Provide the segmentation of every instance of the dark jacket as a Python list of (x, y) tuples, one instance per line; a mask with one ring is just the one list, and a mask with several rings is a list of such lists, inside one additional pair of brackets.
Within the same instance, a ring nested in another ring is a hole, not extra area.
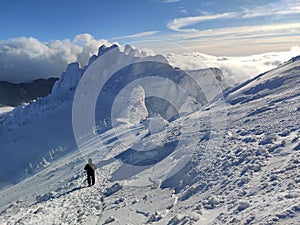
[(87, 172), (89, 174), (94, 174), (96, 167), (94, 164), (90, 165), (91, 164), (86, 164), (84, 168)]

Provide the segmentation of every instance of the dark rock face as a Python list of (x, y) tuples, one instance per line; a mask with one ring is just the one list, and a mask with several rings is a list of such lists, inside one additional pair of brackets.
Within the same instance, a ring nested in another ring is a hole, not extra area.
[(20, 105), (20, 104), (29, 102), (38, 98), (46, 96), (51, 93), (52, 88), (54, 84), (58, 79), (59, 78), (50, 78), (48, 79), (41, 79), (35, 80), (29, 83), (22, 83), (16, 84), (4, 81), (0, 81), (0, 106), (12, 106), (14, 107)]

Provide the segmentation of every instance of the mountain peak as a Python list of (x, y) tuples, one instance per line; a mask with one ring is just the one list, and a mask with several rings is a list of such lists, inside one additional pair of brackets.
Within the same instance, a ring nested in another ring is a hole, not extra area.
[(115, 48), (119, 48), (119, 46), (115, 44), (112, 45), (108, 47), (105, 45), (100, 46), (98, 50), (98, 54), (97, 56), (99, 57), (106, 53), (107, 52)]
[(55, 93), (76, 88), (77, 84), (78, 84), (81, 77), (83, 73), (83, 69), (81, 69), (78, 62), (74, 62), (69, 64), (66, 69), (65, 72), (62, 73), (58, 81), (56, 81), (52, 89), (52, 93)]
[(297, 55), (299, 56), (294, 57), (287, 62), (294, 62), (300, 60), (300, 55)]

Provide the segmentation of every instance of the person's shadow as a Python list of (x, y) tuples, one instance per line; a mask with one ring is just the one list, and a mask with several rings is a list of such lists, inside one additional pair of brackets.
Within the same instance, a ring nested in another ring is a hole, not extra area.
[(110, 181), (115, 181), (129, 179), (139, 173), (153, 166), (167, 157), (176, 149), (178, 142), (177, 140), (172, 142), (166, 143), (162, 146), (158, 146), (155, 148), (148, 151), (138, 151), (130, 148), (112, 158), (105, 160), (100, 161), (96, 164), (97, 168), (100, 168), (116, 161), (117, 159), (123, 163), (117, 170), (112, 173)]
[(71, 193), (76, 192), (74, 191), (78, 191), (82, 189), (86, 188), (86, 186), (79, 186), (81, 187), (76, 187), (64, 193), (59, 194), (61, 195), (56, 196), (56, 198), (59, 198), (70, 194)]

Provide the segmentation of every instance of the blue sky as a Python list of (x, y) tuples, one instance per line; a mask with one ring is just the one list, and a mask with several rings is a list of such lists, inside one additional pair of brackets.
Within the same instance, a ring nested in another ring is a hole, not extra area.
[(170, 53), (197, 52), (218, 56), (244, 56), (277, 51), (288, 51), (295, 46), (299, 46), (300, 40), (300, 0), (85, 0), (0, 0), (0, 80), (7, 80), (17, 82), (39, 77), (59, 76), (69, 62), (79, 61), (83, 66), (92, 54), (96, 53), (99, 46), (103, 44), (109, 45), (116, 42), (121, 45), (130, 44), (140, 48), (148, 48), (157, 53)]
[[(86, 1), (70, 0), (53, 0), (49, 1), (33, 0), (20, 1), (16, 0), (0, 0), (1, 4), (0, 13), (0, 25), (1, 29), (0, 40), (6, 40), (18, 37), (33, 37), (43, 42), (67, 39), (72, 40), (76, 35), (86, 33), (90, 34), (96, 39), (106, 39), (111, 42), (117, 41), (121, 44), (135, 42), (148, 42), (154, 40), (178, 44), (193, 50), (218, 55), (224, 54), (231, 55), (244, 55), (248, 53), (239, 53), (235, 45), (239, 45), (243, 52), (248, 47), (249, 54), (257, 52), (264, 52), (268, 50), (282, 50), (298, 44), (300, 37), (300, 1), (296, 0), (210, 0), (206, 1), (186, 0), (128, 0), (124, 1), (116, 0), (90, 0)], [(225, 50), (232, 46), (234, 50)], [(258, 47), (254, 52), (253, 45)], [(160, 46), (157, 42), (154, 46)], [(206, 49), (212, 47), (210, 51)]]

